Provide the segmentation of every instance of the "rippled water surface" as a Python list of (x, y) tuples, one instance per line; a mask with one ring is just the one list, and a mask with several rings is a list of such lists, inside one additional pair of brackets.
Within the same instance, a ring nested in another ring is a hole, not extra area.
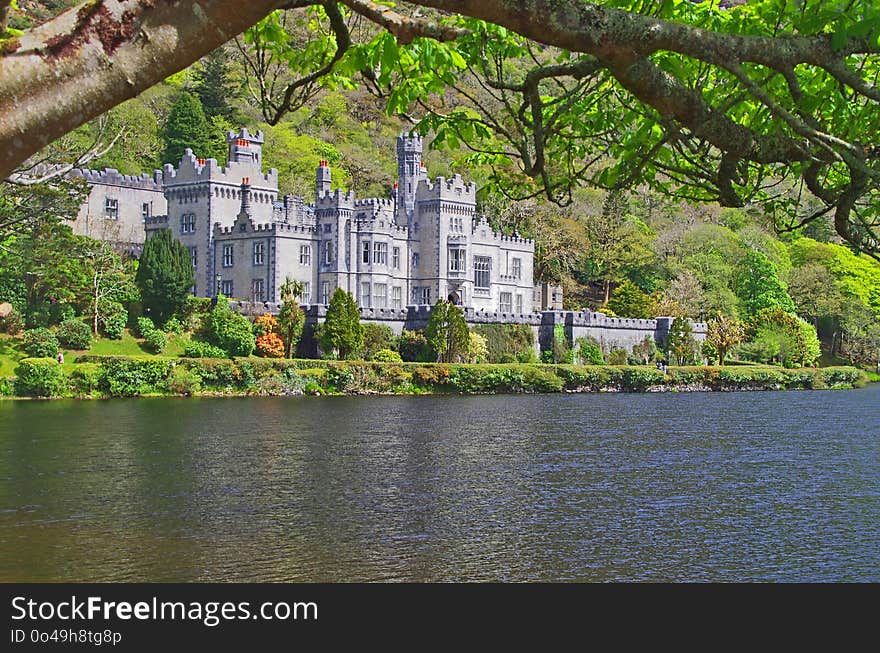
[(390, 581), (491, 580), (514, 581), (880, 581), (880, 385), (861, 390), (829, 392), (338, 398), (146, 399), (104, 401), (0, 402), (0, 581)]

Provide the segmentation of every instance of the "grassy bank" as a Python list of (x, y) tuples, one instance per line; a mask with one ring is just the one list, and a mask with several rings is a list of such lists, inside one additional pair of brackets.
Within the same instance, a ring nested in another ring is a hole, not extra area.
[(162, 394), (177, 395), (242, 395), (336, 394), (517, 393), (765, 390), (849, 388), (867, 383), (866, 373), (851, 367), (792, 369), (766, 366), (670, 367), (665, 374), (653, 367), (625, 366), (588, 366), (537, 364), (454, 364), (392, 363), (248, 358), (236, 359), (194, 359), (147, 356), (102, 356), (88, 353), (63, 366), (51, 359), (25, 359), (18, 364), (18, 380), (0, 379), (0, 394), (11, 396), (124, 397)]

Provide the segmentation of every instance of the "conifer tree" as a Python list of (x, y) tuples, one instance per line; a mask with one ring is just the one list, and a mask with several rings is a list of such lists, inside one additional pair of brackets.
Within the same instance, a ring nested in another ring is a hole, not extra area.
[(462, 310), (457, 306), (441, 299), (433, 307), (425, 332), (425, 336), (428, 344), (435, 353), (439, 362), (454, 362), (466, 357), (469, 343), (469, 331)]
[(328, 307), (325, 321), (320, 330), (320, 342), (321, 348), (325, 353), (335, 352), (339, 359), (348, 359), (355, 358), (363, 348), (364, 342), (363, 328), (360, 323), (360, 313), (356, 303), (351, 294), (337, 287), (332, 297)]
[(182, 243), (173, 238), (170, 230), (164, 229), (158, 231), (146, 241), (140, 260), (135, 281), (140, 290), (144, 307), (156, 324), (161, 325), (177, 311), (182, 309), (194, 283), (194, 276), (190, 253)]
[(231, 122), (235, 122), (235, 111), (229, 102), (229, 98), (235, 97), (236, 93), (231, 81), (230, 62), (229, 55), (224, 47), (220, 47), (201, 59), (193, 68), (194, 86), (194, 91), (201, 103), (206, 118), (210, 120), (216, 116), (220, 116)]
[(214, 155), (210, 134), (210, 128), (205, 116), (201, 103), (195, 96), (187, 92), (182, 92), (172, 107), (165, 128), (165, 148), (162, 155), (162, 162), (175, 164), (179, 162), (186, 148), (190, 148), (197, 157), (204, 158)]
[(676, 317), (673, 321), (670, 327), (666, 342), (666, 349), (669, 354), (671, 363), (678, 365), (693, 365), (697, 363), (697, 359), (699, 348), (699, 344), (693, 336), (693, 329), (690, 320), (684, 317)]

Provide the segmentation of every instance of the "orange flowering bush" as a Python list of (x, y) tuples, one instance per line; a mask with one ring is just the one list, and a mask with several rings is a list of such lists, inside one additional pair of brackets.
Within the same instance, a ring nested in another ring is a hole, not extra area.
[(268, 313), (265, 313), (256, 318), (254, 322), (254, 333), (259, 336), (278, 333), (279, 327), (278, 320), (272, 315)]
[(264, 357), (275, 358), (283, 358), (285, 353), (284, 344), (280, 337), (277, 334), (269, 332), (260, 336), (256, 340), (256, 348), (259, 355)]

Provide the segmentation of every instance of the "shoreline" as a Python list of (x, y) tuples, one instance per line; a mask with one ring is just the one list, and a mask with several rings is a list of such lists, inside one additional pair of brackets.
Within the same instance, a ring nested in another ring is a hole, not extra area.
[(652, 366), (590, 366), (530, 363), (490, 364), (338, 361), (303, 359), (240, 358), (236, 359), (197, 359), (82, 355), (68, 374), (53, 359), (25, 359), (20, 363), (21, 377), (15, 382), (5, 379), (4, 399), (48, 398), (93, 399), (121, 397), (173, 397), (380, 396), (589, 393), (648, 392), (720, 392), (842, 389), (864, 386), (870, 379), (864, 371), (851, 367), (785, 369), (780, 367), (744, 365), (669, 367), (665, 373)]

